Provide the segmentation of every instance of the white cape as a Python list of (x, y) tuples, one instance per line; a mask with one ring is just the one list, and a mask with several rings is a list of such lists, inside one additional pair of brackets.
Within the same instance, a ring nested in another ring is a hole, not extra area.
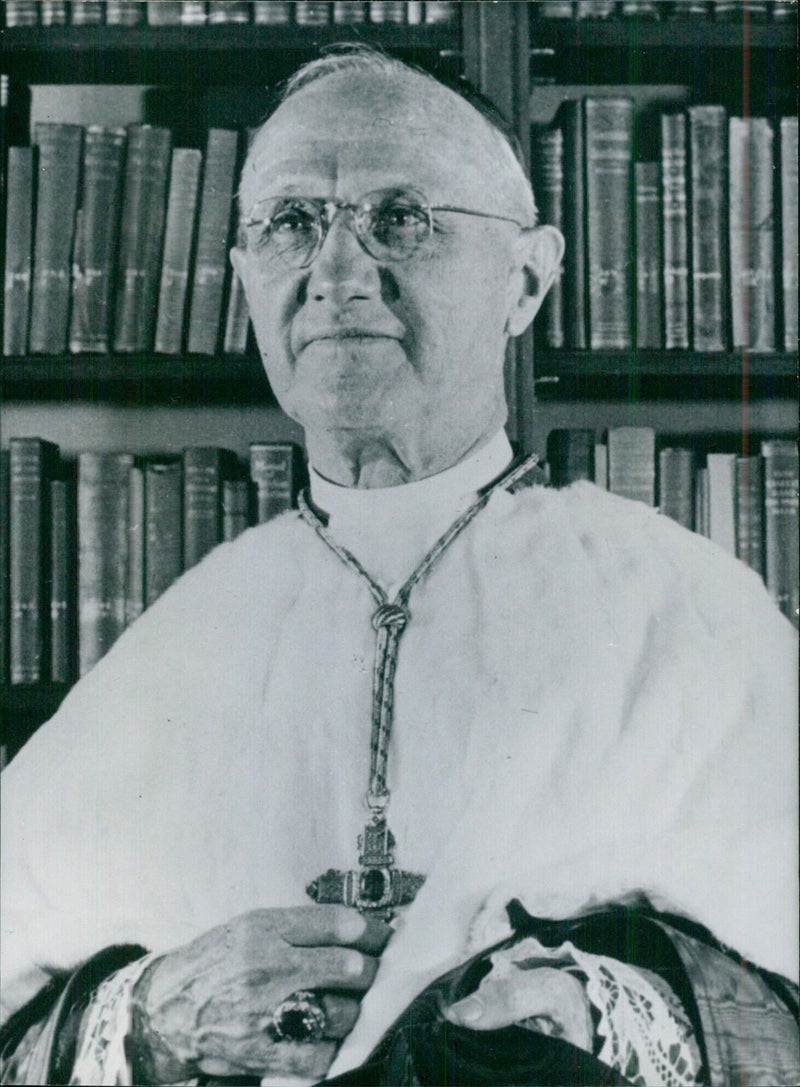
[[(690, 915), (757, 964), (792, 976), (797, 970), (795, 632), (774, 608), (757, 576), (712, 544), (642, 506), (580, 484), (561, 492), (535, 487), (510, 495), (500, 491), (411, 596), (412, 620), (401, 641), (390, 757), (391, 821), (400, 866), (429, 873), (426, 884), (403, 918), (334, 1072), (361, 1061), (391, 1021), (431, 978), (506, 931), (504, 904), (517, 895), (536, 916), (564, 916), (635, 889)], [(374, 603), (367, 589), (293, 513), (219, 548), (152, 607), (72, 693), (3, 774), (2, 981), (6, 1012), (14, 1009), (43, 983), (42, 966), (69, 966), (113, 942), (136, 941), (163, 951), (251, 908), (306, 903), (305, 885), (327, 867), (353, 867), (368, 765)]]

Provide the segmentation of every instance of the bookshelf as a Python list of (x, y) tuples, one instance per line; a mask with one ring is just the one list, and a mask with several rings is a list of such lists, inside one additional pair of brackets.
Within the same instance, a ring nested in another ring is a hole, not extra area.
[[(454, 23), (325, 25), (103, 26), (21, 26), (3, 28), (0, 68), (9, 92), (3, 118), (6, 145), (28, 142), (31, 85), (45, 84), (150, 86), (159, 88), (148, 121), (174, 128), (177, 143), (198, 147), (210, 124), (241, 128), (259, 122), (272, 102), (270, 89), (325, 46), (337, 41), (367, 41), (448, 79), (463, 75), (512, 121), (528, 159), (532, 124), (543, 95), (558, 96), (559, 88), (580, 84), (585, 91), (667, 84), (684, 88), (684, 103), (721, 103), (732, 114), (792, 115), (796, 110), (797, 21), (793, 18), (731, 19), (696, 16), (670, 14), (675, 4), (660, 4), (662, 18), (624, 17), (619, 12), (605, 19), (543, 18), (538, 2), (489, 3), (464, 0)], [(789, 437), (796, 423), (797, 353), (778, 350), (768, 353), (655, 348), (606, 351), (535, 347), (529, 334), (508, 353), (507, 370), (511, 433), (524, 448), (543, 452), (550, 428), (646, 424), (678, 441), (692, 436), (735, 449), (742, 427), (764, 436)], [(245, 449), (247, 441), (273, 434), (279, 441), (291, 438), (251, 344), (243, 355), (74, 354), (9, 356), (0, 360), (0, 398), (6, 418), (5, 436), (38, 434), (60, 443), (68, 457), (83, 449), (131, 449), (137, 454), (158, 451), (158, 433), (166, 433), (173, 449), (199, 441)], [(12, 752), (55, 709), (69, 688), (62, 683), (0, 688), (0, 721)]]

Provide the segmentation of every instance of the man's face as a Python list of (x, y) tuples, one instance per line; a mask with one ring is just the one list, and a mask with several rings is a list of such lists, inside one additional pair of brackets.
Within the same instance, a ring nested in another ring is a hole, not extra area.
[[(449, 213), (437, 214), (435, 235), (412, 258), (402, 261), (377, 260), (360, 246), (348, 214), (339, 211), (313, 264), (300, 271), (250, 248), (234, 251), (234, 261), (245, 286), (252, 320), (271, 385), (284, 410), (312, 433), (316, 430), (349, 430), (413, 447), (422, 431), (440, 434), (445, 445), (467, 425), (480, 435), (482, 423), (495, 429), (505, 420), (502, 369), (520, 230), (512, 224)], [(311, 85), (283, 104), (260, 134), (241, 184), (245, 213), (264, 198), (289, 194), (356, 202), (373, 190), (409, 185), (424, 193), (431, 205), (448, 204), (522, 219), (526, 211), (510, 191), (483, 120), (455, 97), (415, 77), (387, 83), (372, 76), (341, 73)]]

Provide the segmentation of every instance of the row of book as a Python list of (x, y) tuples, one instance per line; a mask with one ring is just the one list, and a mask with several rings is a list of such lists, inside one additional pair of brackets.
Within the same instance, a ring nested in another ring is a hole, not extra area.
[(327, 3), (316, 0), (188, 0), (46, 0), (5, 0), (5, 26), (10, 27), (30, 26), (81, 25), (134, 26), (146, 23), (152, 26), (179, 25), (193, 26), (231, 24), (282, 25), (292, 24), (301, 25), (406, 24), (410, 25), (451, 23), (457, 19), (458, 6), (455, 0), (336, 0)]
[(546, 302), (540, 328), (546, 346), (583, 349), (690, 348), (700, 352), (798, 350), (798, 118), (730, 118), (722, 105), (699, 105), (660, 116), (660, 162), (634, 162), (635, 102), (628, 97), (589, 97), (563, 103), (553, 126), (534, 126), (532, 137), (533, 182), (543, 221), (559, 226), (566, 238), (564, 270)]
[(539, 19), (560, 19), (611, 18), (617, 16), (658, 18), (673, 17), (716, 18), (725, 20), (742, 18), (746, 15), (752, 19), (764, 19), (770, 16), (777, 20), (797, 15), (797, 0), (532, 0), (531, 9)]
[(798, 446), (793, 440), (777, 439), (762, 440), (759, 454), (743, 456), (728, 452), (707, 452), (703, 457), (691, 446), (658, 445), (654, 429), (647, 427), (610, 427), (605, 440), (599, 442), (593, 429), (554, 429), (547, 438), (547, 464), (551, 486), (564, 486), (583, 478), (622, 496), (656, 507), (679, 524), (708, 537), (759, 573), (780, 610), (797, 626), (800, 609), (800, 589), (798, 523)]
[(231, 273), (228, 254), (234, 227), (234, 190), (242, 143), (236, 130), (210, 128), (205, 153), (193, 148), (172, 148), (172, 134), (168, 128), (138, 124), (124, 128), (44, 123), (34, 125), (34, 147), (12, 147), (8, 150), (3, 348), (4, 355), (35, 353), (156, 351), (163, 354), (245, 352), (249, 316), (240, 282)]
[(251, 524), (262, 523), (292, 507), (302, 481), (303, 463), (299, 448), (291, 443), (258, 442), (250, 446), (248, 465), (243, 465), (231, 451), (214, 447), (193, 447), (176, 456), (137, 458), (127, 453), (81, 453), (75, 462), (61, 462), (58, 446), (38, 438), (12, 438), (2, 456), (0, 491), (0, 679), (15, 685), (51, 682), (66, 683), (87, 672), (111, 646), (123, 630), (188, 569), (222, 541), (232, 540)]

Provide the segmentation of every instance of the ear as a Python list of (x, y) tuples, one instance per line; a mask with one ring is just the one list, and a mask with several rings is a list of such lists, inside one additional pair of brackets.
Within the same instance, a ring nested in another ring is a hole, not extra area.
[(564, 240), (559, 230), (553, 226), (543, 225), (524, 232), (520, 242), (519, 272), (513, 279), (513, 292), (505, 331), (510, 337), (520, 336), (532, 322), (559, 270), (564, 251)]

